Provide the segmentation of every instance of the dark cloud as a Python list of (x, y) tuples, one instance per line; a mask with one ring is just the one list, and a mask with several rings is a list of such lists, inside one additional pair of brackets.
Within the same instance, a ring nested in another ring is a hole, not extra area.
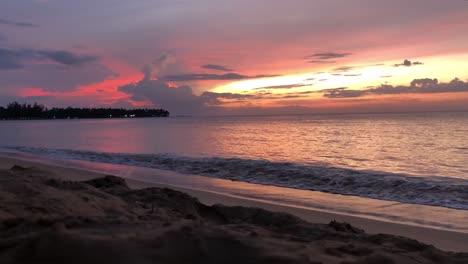
[[(262, 91), (257, 91), (253, 94), (237, 93), (219, 93), (207, 91), (199, 95), (194, 94), (192, 88), (186, 85), (178, 86), (169, 86), (165, 80), (152, 79), (152, 70), (145, 66), (145, 77), (138, 82), (125, 85), (118, 88), (118, 90), (129, 95), (131, 100), (135, 101), (150, 102), (156, 106), (164, 108), (175, 114), (204, 114), (225, 111), (221, 106), (239, 102), (245, 102), (249, 100), (258, 100), (281, 99), (305, 97), (311, 92), (301, 92), (279, 95), (275, 95), (270, 92)], [(301, 84), (283, 85), (288, 88), (303, 86), (309, 86)], [(272, 86), (268, 89), (279, 89), (279, 86)]]
[(8, 40), (9, 39), (5, 36), (0, 34), (0, 42), (3, 42)]
[(287, 99), (298, 98), (302, 98), (306, 96), (300, 95), (284, 95), (286, 96), (281, 96), (280, 99)]
[(367, 92), (363, 90), (347, 90), (347, 88), (344, 87), (340, 88), (327, 89), (319, 91), (320, 92), (324, 92), (323, 97), (330, 98), (352, 98), (359, 97), (363, 96), (367, 94)]
[(223, 93), (208, 92), (204, 92), (200, 97), (202, 102), (206, 105), (219, 105), (223, 102), (219, 100), (221, 99), (236, 100), (243, 100), (252, 98), (256, 97), (254, 95), (246, 94)]
[(11, 69), (16, 69), (24, 67), (21, 61), (21, 60), (23, 56), (21, 53), (13, 50), (11, 50), (0, 48), (0, 70)]
[(87, 55), (80, 55), (76, 54), (66, 51), (37, 51), (38, 54), (42, 55), (42, 56), (60, 64), (71, 66), (79, 66), (85, 64), (94, 62), (98, 60), (99, 59), (95, 56)]
[(418, 65), (423, 65), (423, 63), (422, 62), (418, 62), (418, 61), (413, 62), (407, 59), (406, 59), (402, 62), (404, 63), (396, 64), (393, 66), (396, 67), (403, 66), (408, 67)]
[(327, 60), (332, 59), (341, 58), (352, 55), (352, 53), (341, 53), (331, 52), (327, 52), (325, 53), (317, 53), (310, 55), (306, 56), (305, 59), (313, 59), (315, 58), (319, 60)]
[(278, 89), (290, 89), (307, 86), (311, 86), (311, 84), (307, 84), (298, 83), (294, 84), (280, 85), (273, 86), (259, 87), (252, 90), (261, 90)]
[(391, 75), (383, 75), (385, 76), (380, 76), (380, 78), (389, 78), (393, 76)]
[(418, 94), (441, 93), (447, 93), (468, 92), (468, 82), (461, 81), (457, 77), (448, 83), (439, 83), (437, 79), (424, 78), (426, 79), (415, 79), (407, 86), (395, 86), (384, 84), (374, 88), (361, 90), (349, 90), (345, 87), (322, 90), (317, 92), (324, 92), (323, 96), (329, 98), (349, 98), (360, 97), (368, 95), (384, 95), (407, 94)]
[(117, 77), (117, 74), (105, 66), (99, 63), (94, 63), (83, 67), (75, 67), (53, 64), (34, 64), (15, 70), (0, 70), (0, 92), (19, 88), (30, 87), (41, 88), (46, 91), (51, 91), (66, 92), (74, 90), (80, 87), (101, 82), (108, 79)]
[(288, 93), (281, 95), (279, 95), (275, 98), (272, 99), (279, 99), (296, 98), (307, 98), (309, 94), (313, 94), (317, 92), (315, 91), (304, 91), (302, 92), (294, 92)]
[(94, 62), (98, 60), (98, 57), (89, 55), (81, 55), (73, 53), (68, 51), (52, 50), (45, 50), (23, 49), (16, 49), (0, 48), (0, 70), (9, 70), (21, 68), (25, 67), (29, 63), (33, 64), (34, 62), (49, 61), (54, 62), (61, 65), (74, 66), (81, 66), (81, 65)]
[(314, 64), (329, 64), (336, 63), (336, 61), (319, 60), (318, 60), (310, 60), (312, 61), (308, 61), (307, 63)]
[(145, 67), (145, 76), (140, 82), (125, 85), (118, 88), (118, 90), (129, 95), (132, 100), (137, 101), (148, 101), (157, 106), (167, 109), (172, 112), (179, 114), (196, 114), (203, 113), (214, 107), (224, 103), (221, 99), (234, 100), (244, 100), (250, 98), (254, 98), (254, 95), (246, 94), (223, 93), (205, 92), (199, 96), (195, 95), (191, 87), (186, 85), (178, 86), (169, 86), (164, 80), (151, 79), (152, 73), (148, 67)]
[(352, 70), (356, 68), (357, 67), (351, 66), (343, 66), (341, 67), (336, 68), (332, 71), (340, 72), (344, 72)]
[(230, 72), (234, 71), (234, 70), (225, 66), (221, 65), (209, 64), (204, 65), (200, 66), (205, 69), (215, 70), (220, 71)]
[(141, 102), (148, 101), (157, 106), (167, 109), (172, 112), (177, 111), (184, 113), (197, 112), (203, 107), (203, 103), (199, 96), (194, 95), (192, 88), (188, 86), (183, 86), (171, 87), (166, 82), (159, 80), (152, 80), (149, 76), (145, 76), (145, 78), (136, 83), (129, 84), (119, 87), (118, 90), (129, 95), (132, 100)]
[(324, 95), (322, 96), (329, 98), (350, 98), (359, 97), (363, 95), (362, 92), (364, 91), (360, 90), (347, 90), (347, 87), (342, 87), (338, 88), (327, 89), (319, 91), (320, 92), (324, 92)]
[(226, 74), (190, 74), (168, 75), (161, 78), (167, 81), (186, 81), (209, 80), (235, 80), (250, 79), (259, 78), (276, 77), (281, 75), (259, 75), (251, 76), (243, 75), (235, 73), (228, 73)]
[(26, 22), (21, 22), (13, 21), (5, 19), (0, 18), (0, 25), (4, 25), (17, 27), (24, 28), (33, 28), (38, 27), (38, 25)]

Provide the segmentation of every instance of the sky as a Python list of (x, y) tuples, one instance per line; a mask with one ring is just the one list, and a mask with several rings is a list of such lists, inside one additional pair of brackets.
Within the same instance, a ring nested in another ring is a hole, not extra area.
[(177, 115), (276, 114), (366, 112), (437, 111), (468, 110), (468, 0), (292, 0), (288, 1), (270, 0), (137, 0), (0, 0), (0, 106), (14, 100), (21, 102), (38, 102), (50, 107), (162, 107)]

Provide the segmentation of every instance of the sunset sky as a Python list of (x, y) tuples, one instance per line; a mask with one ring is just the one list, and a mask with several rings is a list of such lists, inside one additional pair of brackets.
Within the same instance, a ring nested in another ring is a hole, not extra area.
[(288, 1), (270, 0), (140, 0), (136, 1), (112, 0), (2, 0), (0, 4), (0, 106), (17, 99), (21, 102), (39, 102), (47, 106), (114, 107), (162, 107), (174, 114), (216, 115), (221, 114), (280, 114), (326, 112), (360, 112), (468, 110), (468, 0), (292, 0)]

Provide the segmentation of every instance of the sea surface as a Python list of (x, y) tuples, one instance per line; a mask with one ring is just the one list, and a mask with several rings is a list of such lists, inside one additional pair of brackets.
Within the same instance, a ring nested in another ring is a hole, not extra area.
[(468, 210), (468, 113), (463, 112), (437, 113), (360, 114), (218, 117), (184, 117), (129, 119), (81, 120), (0, 121), (0, 147), (54, 158), (69, 159), (170, 170), (184, 173), (251, 183), (364, 197), (410, 204), (428, 205), (463, 210)]

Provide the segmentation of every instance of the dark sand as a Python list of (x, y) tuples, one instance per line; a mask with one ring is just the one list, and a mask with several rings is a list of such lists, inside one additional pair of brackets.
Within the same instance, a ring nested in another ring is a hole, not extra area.
[(366, 234), (361, 230), (345, 223), (313, 224), (289, 214), (272, 212), (257, 208), (231, 207), (220, 205), (207, 206), (187, 194), (165, 188), (130, 189), (123, 179), (111, 176), (83, 182), (64, 181), (59, 175), (41, 169), (16, 166), (9, 170), (0, 170), (0, 263), (296, 263), (468, 263), (468, 253), (449, 253), (411, 239), (383, 234)]

